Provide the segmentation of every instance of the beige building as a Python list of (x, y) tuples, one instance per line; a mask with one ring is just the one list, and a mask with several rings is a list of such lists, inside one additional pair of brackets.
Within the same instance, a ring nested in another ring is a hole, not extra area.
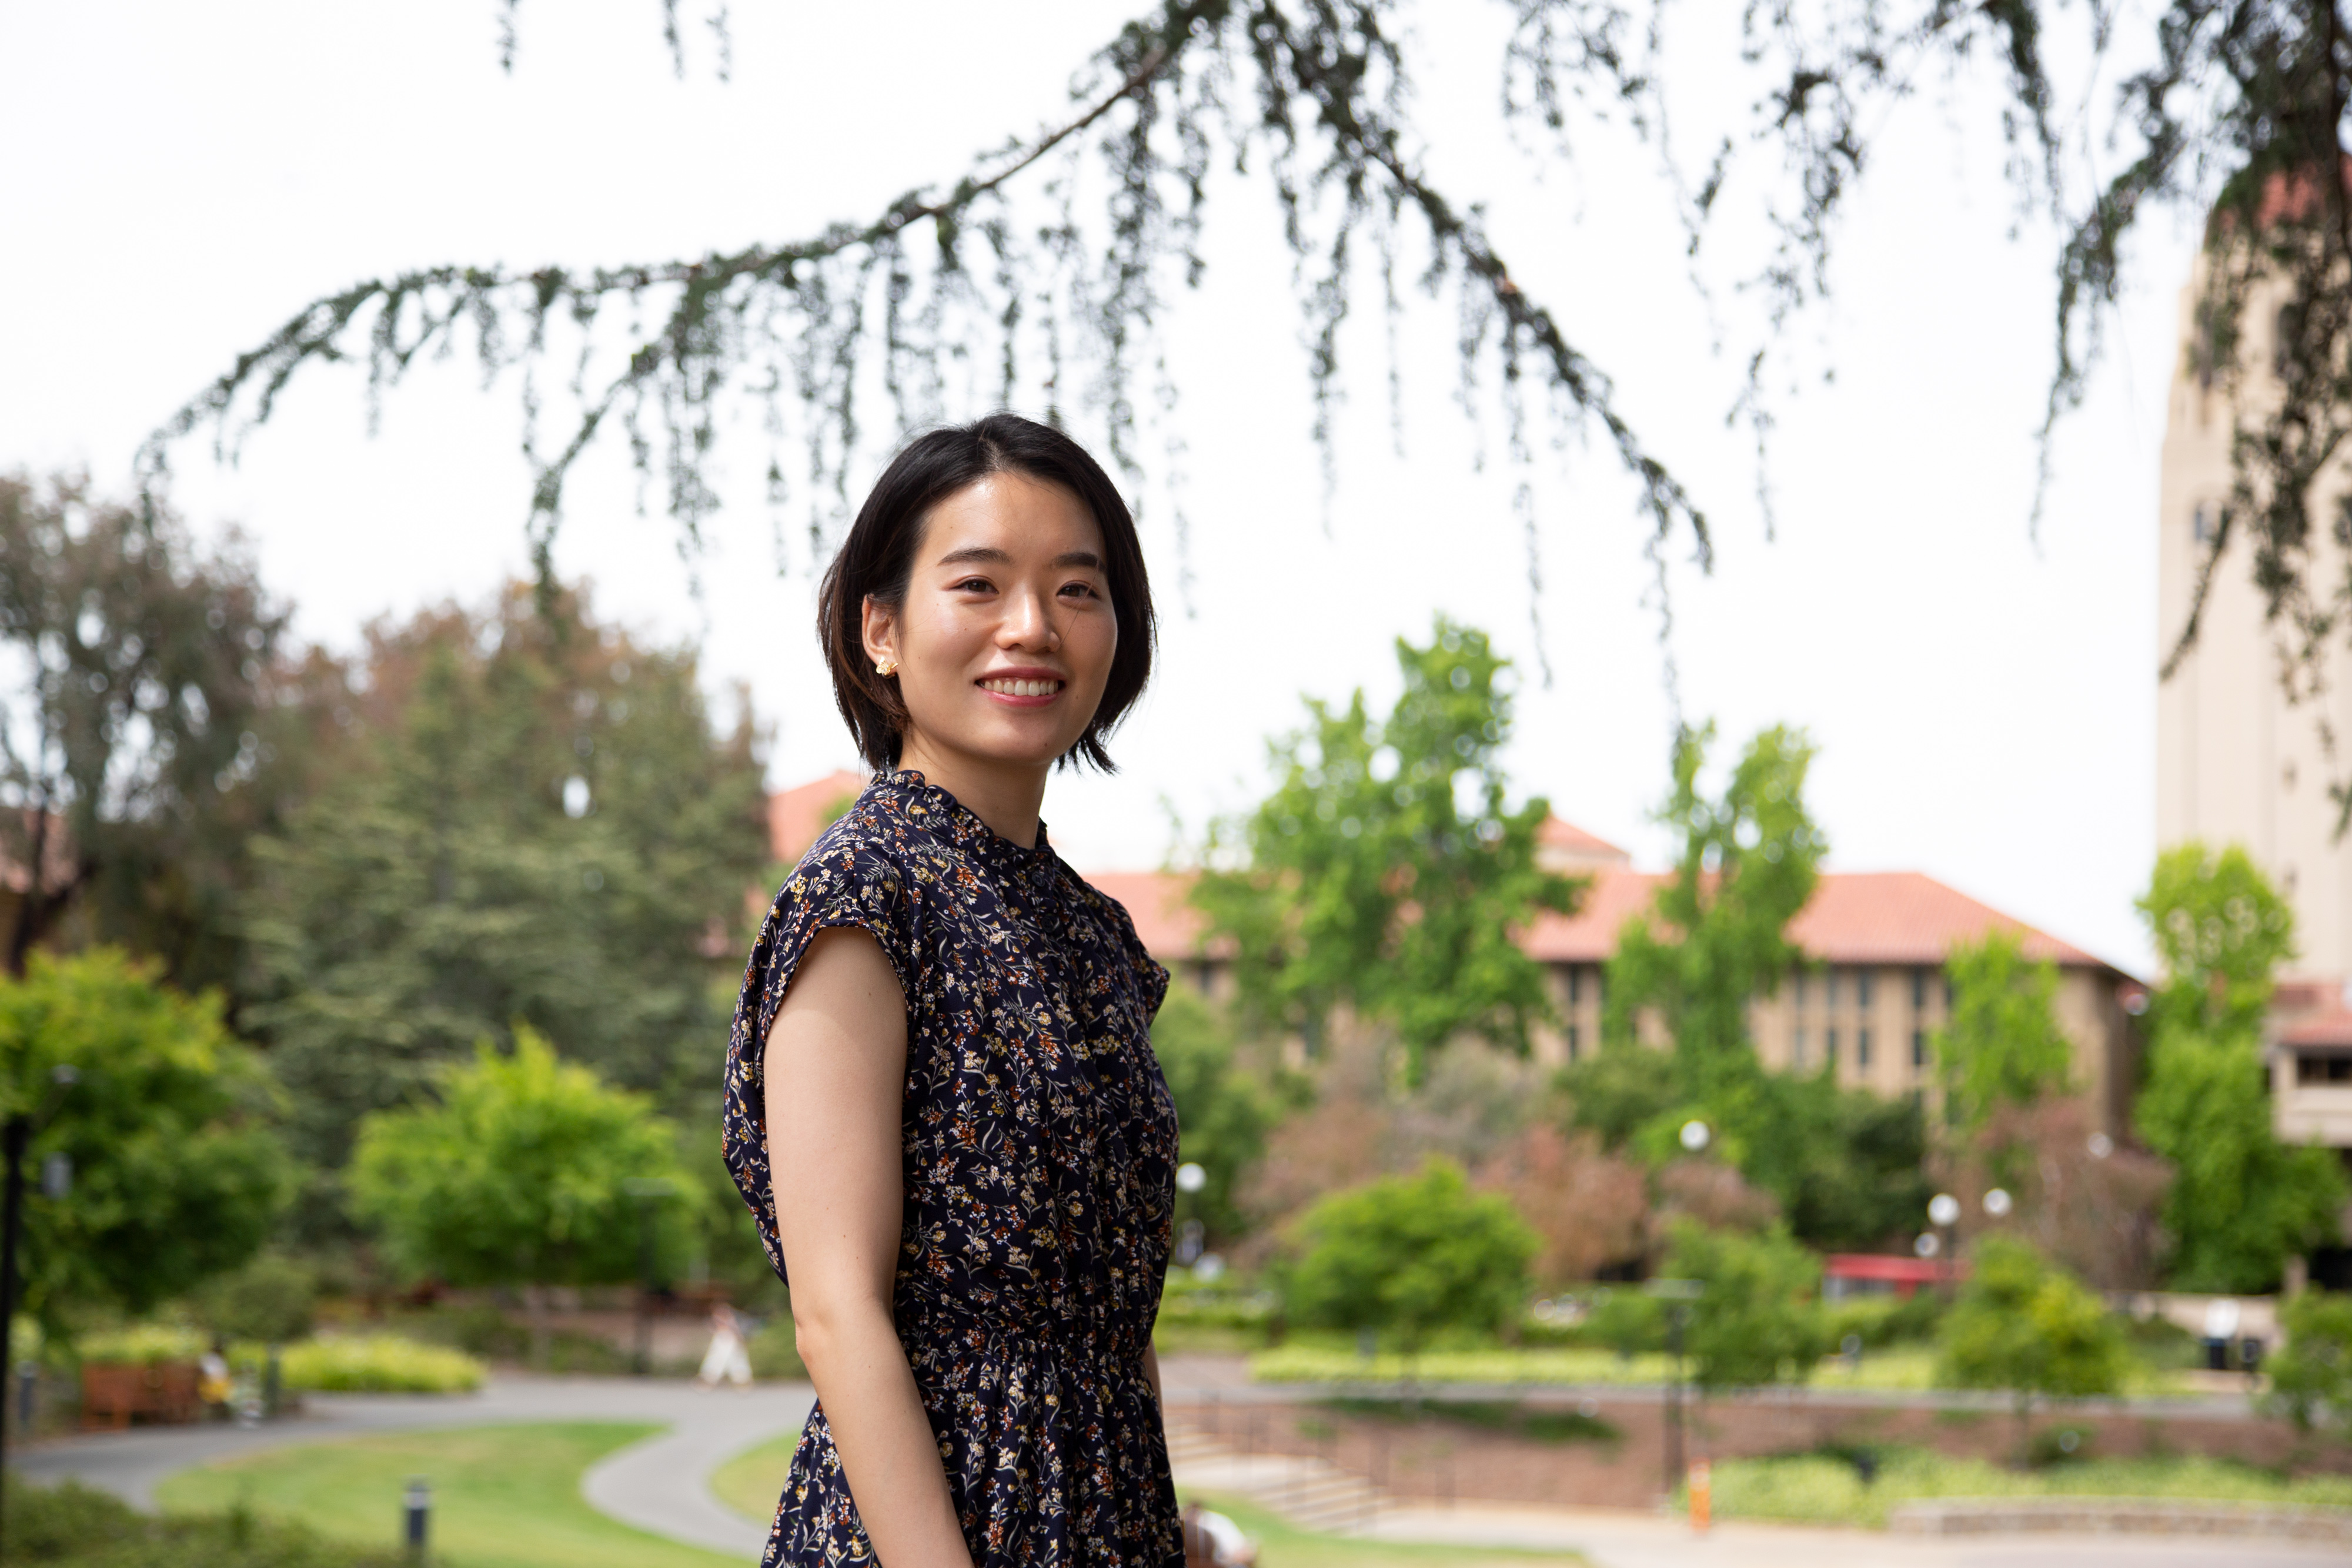
[[(1827, 873), (1787, 934), (1809, 961), (1751, 1009), (1751, 1033), (1763, 1063), (1773, 1069), (1811, 1071), (1831, 1063), (1842, 1082), (1888, 1095), (1933, 1094), (1930, 1038), (1948, 1017), (1943, 965), (1952, 947), (2000, 930), (2020, 934), (2027, 956), (2058, 967), (2060, 1022), (2074, 1046), (2074, 1081), (2088, 1093), (2104, 1130), (2122, 1135), (2137, 1072), (2137, 1038), (2127, 1007), (2142, 991), (2137, 981), (2113, 967), (1918, 873)], [(1573, 916), (1545, 915), (1521, 938), (1524, 948), (1546, 967), (1561, 1026), (1540, 1032), (1534, 1044), (1538, 1060), (1562, 1065), (1599, 1047), (1603, 971), (1623, 922), (1649, 909), (1664, 875), (1635, 871), (1625, 851), (1554, 817), (1540, 830), (1538, 858), (1549, 870), (1591, 877), (1591, 888)], [(1147, 948), (1178, 977), (1221, 999), (1233, 994), (1233, 951), (1207, 941), (1202, 915), (1188, 901), (1189, 878), (1176, 873), (1088, 871), (1086, 880), (1124, 904)], [(793, 861), (862, 782), (855, 774), (837, 774), (771, 798), (771, 825), (778, 861)]]
[[(2329, 787), (2352, 770), (2352, 657), (2338, 632), (2319, 694), (2291, 701), (2281, 682), (2282, 645), (2252, 580), (2249, 544), (2236, 538), (2217, 564), (2196, 643), (2158, 692), (2157, 809), (2159, 848), (2191, 841), (2244, 846), (2294, 908), (2299, 956), (2273, 1007), (2270, 1064), (2276, 1126), (2282, 1137), (2352, 1150), (2352, 1012), (2345, 989), (2352, 972), (2352, 835), (2339, 840)], [(2216, 365), (2200, 318), (2204, 260), (2179, 302), (2179, 354), (2171, 376), (2159, 494), (2159, 659), (2169, 653), (2186, 622), (2208, 541), (2235, 482), (2231, 447), (2237, 418), (2258, 422), (2282, 393), (2277, 371), (2286, 284), (2258, 281), (2251, 290), (2237, 376)], [(2350, 488), (2338, 475), (2315, 499), (2313, 576), (2323, 583), (2344, 573), (2344, 552), (2325, 537), (2336, 503)], [(2326, 756), (2322, 727), (2337, 737), (2337, 756)]]

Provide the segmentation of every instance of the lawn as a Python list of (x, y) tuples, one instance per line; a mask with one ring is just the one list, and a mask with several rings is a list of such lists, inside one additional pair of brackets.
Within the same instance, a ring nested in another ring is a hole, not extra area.
[(1883, 1449), (1876, 1481), (1864, 1486), (1848, 1460), (1825, 1454), (1717, 1461), (1712, 1468), (1712, 1504), (1715, 1516), (1845, 1525), (1884, 1526), (1891, 1511), (1904, 1503), (1948, 1499), (2126, 1498), (2319, 1507), (2352, 1507), (2352, 1477), (2325, 1476), (2293, 1478), (2236, 1462), (2202, 1457), (2083, 1459), (2024, 1472), (1915, 1448)]
[(733, 1558), (675, 1543), (632, 1529), (594, 1511), (580, 1495), (580, 1477), (597, 1458), (663, 1428), (643, 1423), (580, 1423), (478, 1427), (451, 1431), (384, 1435), (270, 1451), (181, 1472), (157, 1489), (164, 1509), (220, 1511), (244, 1500), (257, 1511), (299, 1521), (327, 1535), (372, 1546), (393, 1547), (399, 1542), (403, 1493), (410, 1477), (426, 1477), (433, 1490), (432, 1555), (444, 1568), (742, 1568)]
[(772, 1521), (799, 1437), (797, 1430), (772, 1439), (746, 1450), (723, 1462), (711, 1475), (708, 1485), (720, 1502), (752, 1521), (765, 1524)]

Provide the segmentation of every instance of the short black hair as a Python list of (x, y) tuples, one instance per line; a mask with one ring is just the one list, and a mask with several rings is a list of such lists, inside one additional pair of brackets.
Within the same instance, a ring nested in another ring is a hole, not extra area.
[(867, 764), (877, 770), (898, 765), (908, 716), (895, 678), (877, 674), (865, 653), (862, 608), (866, 598), (894, 607), (903, 601), (925, 521), (936, 504), (993, 474), (1013, 472), (1068, 489), (1090, 511), (1104, 539), (1106, 581), (1119, 632), (1112, 665), (1097, 708), (1083, 735), (1060, 761), (1082, 759), (1107, 772), (1116, 770), (1103, 743), (1148, 684), (1156, 642), (1156, 620), (1141, 548), (1130, 511), (1104, 469), (1085, 449), (1060, 430), (1013, 413), (998, 412), (971, 423), (929, 430), (901, 449), (878, 478), (821, 581), (817, 628), (839, 707)]

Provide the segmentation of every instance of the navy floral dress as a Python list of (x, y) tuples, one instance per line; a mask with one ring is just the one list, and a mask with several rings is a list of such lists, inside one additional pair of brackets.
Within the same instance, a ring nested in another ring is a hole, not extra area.
[[(882, 775), (805, 854), (769, 913), (749, 962), (730, 1036), (724, 1109), (723, 1152), (782, 1278), (764, 1121), (761, 1049), (796, 965), (820, 930), (854, 925), (872, 934), (896, 970), (907, 1003), (908, 1047), (902, 1123), (905, 1217), (894, 1294), (896, 1323), (939, 1446), (951, 1495), (977, 1568), (1181, 1568), (1182, 1549), (1160, 1410), (1143, 1370), (1170, 1251), (1178, 1125), (1148, 1034), (1169, 977), (1143, 950), (1124, 908), (1079, 880), (1040, 836), (1034, 851), (1015, 846), (915, 771)], [(863, 1563), (874, 1561), (820, 1403), (803, 1427), (762, 1565)]]

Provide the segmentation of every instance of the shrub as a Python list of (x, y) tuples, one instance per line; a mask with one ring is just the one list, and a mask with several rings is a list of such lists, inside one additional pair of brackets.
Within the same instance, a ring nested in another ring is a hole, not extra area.
[(1460, 1328), (1493, 1332), (1517, 1317), (1528, 1294), (1528, 1268), (1538, 1240), (1505, 1197), (1473, 1192), (1459, 1166), (1433, 1158), (1413, 1176), (1382, 1178), (1321, 1200), (1299, 1225), (1306, 1247), (1286, 1284), (1292, 1315), (1309, 1325), (1387, 1333), (1410, 1354), (1439, 1329)]
[(1685, 1348), (1693, 1362), (1694, 1379), (1703, 1387), (1754, 1386), (1808, 1377), (1824, 1347), (1824, 1320), (1812, 1296), (1820, 1276), (1820, 1262), (1780, 1230), (1752, 1237), (1711, 1230), (1686, 1221), (1676, 1224), (1664, 1268), (1668, 1275), (1701, 1281), (1705, 1291), (1692, 1304)]
[(2273, 1385), (2263, 1404), (2268, 1413), (2285, 1416), (2300, 1429), (2309, 1432), (2325, 1419), (2352, 1427), (2352, 1297), (2307, 1290), (2286, 1302), (2282, 1316), (2288, 1338), (2284, 1346), (2268, 1364)]
[(389, 1334), (318, 1338), (284, 1348), (280, 1374), (289, 1388), (323, 1392), (383, 1392), (447, 1393), (473, 1391), (481, 1385), (485, 1370), (481, 1363), (460, 1352)]
[(161, 1362), (193, 1362), (204, 1354), (207, 1344), (197, 1330), (181, 1325), (142, 1324), (84, 1337), (76, 1347), (81, 1362), (95, 1364), (149, 1364)]
[(2127, 1359), (2122, 1334), (2100, 1298), (2019, 1240), (1994, 1236), (1976, 1247), (1973, 1272), (1944, 1322), (1939, 1340), (1942, 1376), (1954, 1386), (2009, 1389), (2012, 1394), (2021, 1427), (2035, 1396), (2076, 1397), (2115, 1393), (2124, 1382)]
[(221, 1514), (154, 1518), (141, 1514), (113, 1496), (69, 1482), (55, 1488), (9, 1487), (5, 1500), (5, 1536), (10, 1562), (56, 1568), (393, 1568), (405, 1560), (327, 1540), (298, 1525), (259, 1518), (241, 1507)]
[(1934, 1337), (1946, 1308), (1944, 1299), (1935, 1291), (1920, 1289), (1906, 1299), (1888, 1294), (1856, 1296), (1823, 1305), (1825, 1343), (1833, 1350), (1841, 1346), (1848, 1335), (1855, 1336), (1865, 1348), (1877, 1349), (1899, 1344), (1928, 1342)]
[(1665, 1322), (1663, 1303), (1634, 1287), (1597, 1291), (1584, 1325), (1584, 1337), (1625, 1357), (1662, 1351), (1665, 1344)]

